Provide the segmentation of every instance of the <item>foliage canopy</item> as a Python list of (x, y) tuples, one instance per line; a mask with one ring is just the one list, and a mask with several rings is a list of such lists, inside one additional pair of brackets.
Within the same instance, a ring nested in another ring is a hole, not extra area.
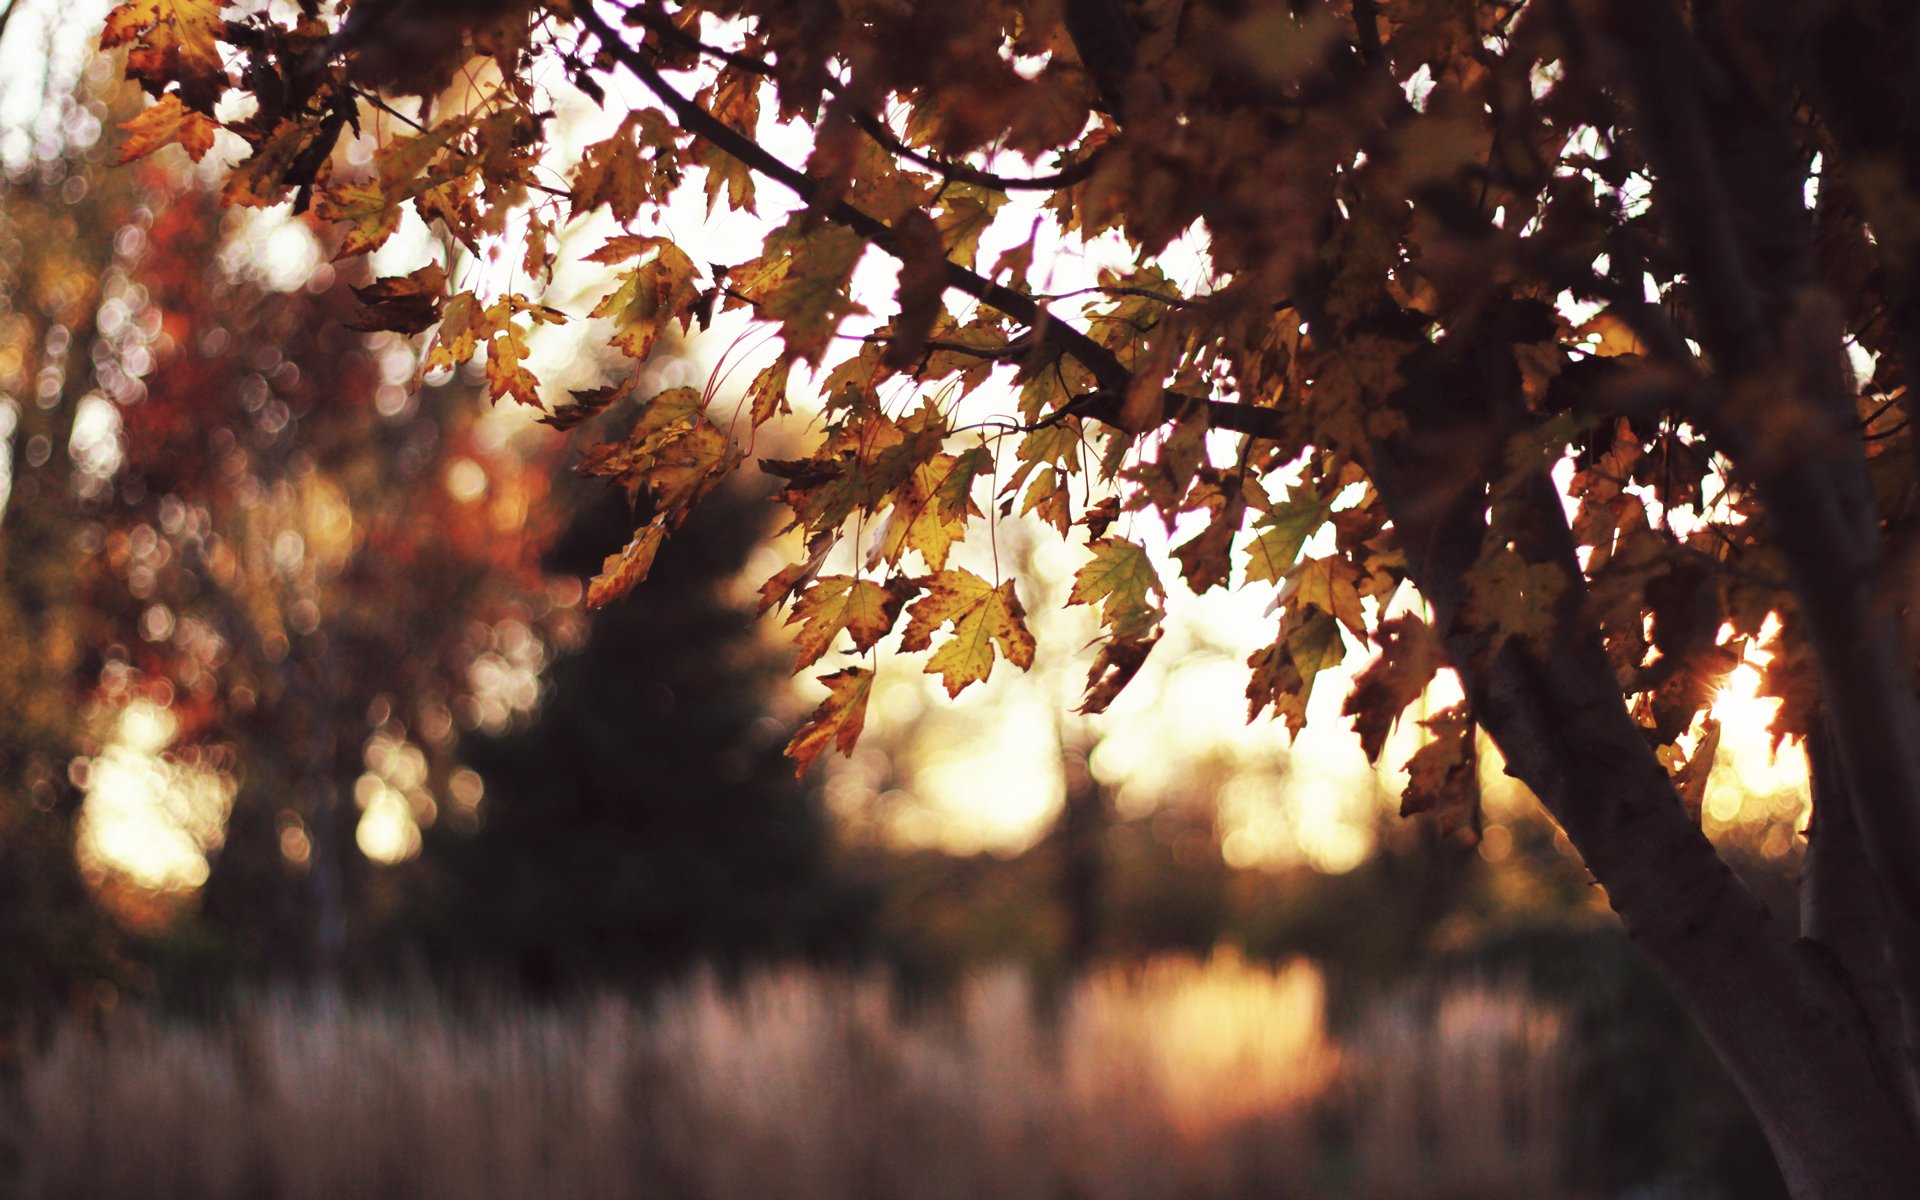
[[(643, 580), (659, 548), (785, 409), (795, 368), (819, 373), (820, 413), (798, 458), (766, 460), (809, 550), (762, 591), (766, 608), (792, 601), (805, 666), (846, 638), (864, 652), (895, 629), (954, 692), (1034, 653), (1014, 588), (951, 562), (952, 546), (1018, 511), (1088, 540), (1072, 600), (1095, 607), (1104, 629), (1085, 707), (1108, 705), (1157, 643), (1169, 581), (1145, 546), (1151, 517), (1176, 541), (1168, 567), (1196, 592), (1242, 583), (1275, 590), (1274, 639), (1250, 659), (1249, 706), (1300, 727), (1315, 680), (1358, 637), (1380, 648), (1345, 703), (1370, 752), (1443, 664), (1461, 674), (1467, 701), (1430, 719), (1405, 806), (1473, 825), (1477, 726), (1554, 814), (1633, 931), (1686, 994), (1773, 1131), (1789, 1182), (1800, 1195), (1897, 1195), (1915, 1165), (1910, 1011), (1920, 1002), (1920, 706), (1913, 689), (1910, 525), (1920, 511), (1904, 364), (1920, 336), (1920, 164), (1912, 5), (1440, 0), (995, 0), (974, 4), (369, 0), (226, 12), (213, 0), (136, 0), (116, 8), (105, 35), (156, 100), (128, 129), (128, 158), (176, 141), (192, 157), (243, 144), (225, 188), (233, 205), (293, 204), (337, 225), (343, 258), (376, 249), (414, 212), (480, 259), (510, 243), (525, 286), (484, 290), (439, 264), (362, 288), (364, 327), (433, 334), (438, 366), (484, 356), (492, 396), (542, 404), (526, 343), (535, 326), (575, 319), (541, 298), (568, 229), (604, 213), (619, 230), (586, 256), (619, 272), (591, 313), (634, 360), (718, 309), (744, 308), (779, 333), (779, 353), (737, 400), (683, 388), (644, 398), (638, 423), (583, 463), (634, 499), (637, 532), (592, 586), (602, 604)], [(1717, 739), (1705, 712), (1726, 673), (1765, 637), (1778, 734), (1810, 748), (1820, 835), (1809, 875), (1803, 933), (1842, 963), (1862, 1009), (1769, 924), (1690, 819)], [(723, 265), (656, 219), (675, 192), (698, 183), (710, 203), (753, 212), (770, 184), (798, 198), (746, 261)], [(859, 736), (873, 668), (854, 664), (825, 676), (832, 693), (789, 749), (802, 764)], [(618, 111), (618, 125), (557, 176), (547, 149), (564, 85)], [(891, 317), (846, 357), (834, 352), (869, 249), (897, 261)], [(992, 376), (1018, 385), (1012, 413), (970, 424), (958, 406)], [(1046, 291), (1062, 246), (1111, 262), (1086, 289)], [(638, 373), (550, 413), (564, 427), (631, 393)], [(1026, 241), (1005, 236), (1015, 194), (1044, 197)], [(791, 125), (807, 130), (804, 162), (769, 149)], [(352, 134), (378, 143), (360, 167), (340, 149)], [(1410, 582), (1428, 615), (1387, 611)], [(861, 570), (820, 573), (843, 542)], [(1856, 1096), (1899, 1094), (1869, 1118)]]

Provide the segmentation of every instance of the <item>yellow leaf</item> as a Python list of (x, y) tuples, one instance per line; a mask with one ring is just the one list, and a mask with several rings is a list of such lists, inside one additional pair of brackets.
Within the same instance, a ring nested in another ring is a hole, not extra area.
[(953, 184), (942, 192), (941, 212), (933, 219), (949, 259), (969, 268), (974, 264), (982, 234), (992, 225), (995, 213), (1007, 200), (1006, 194), (970, 184)]
[(486, 370), (491, 398), (497, 402), (501, 397), (511, 394), (515, 400), (538, 408), (542, 407), (538, 392), (538, 380), (521, 364), (527, 353), (523, 331), (508, 323), (489, 342)]
[(588, 608), (597, 609), (624, 595), (646, 577), (665, 536), (664, 526), (657, 522), (640, 529), (622, 551), (606, 558), (601, 571), (590, 583), (587, 598)]
[(911, 651), (929, 648), (936, 631), (943, 625), (953, 624), (952, 636), (933, 654), (926, 667), (926, 674), (940, 674), (950, 695), (957, 695), (967, 684), (988, 679), (995, 657), (995, 644), (1008, 661), (1024, 669), (1031, 666), (1036, 645), (1024, 622), (1025, 615), (1010, 580), (996, 587), (962, 567), (941, 571), (924, 582), (928, 592), (908, 609), (909, 621), (902, 639), (902, 648)]
[(603, 205), (607, 206), (616, 220), (622, 224), (631, 222), (648, 196), (653, 169), (642, 156), (636, 137), (639, 113), (628, 116), (613, 135), (586, 148), (576, 171), (570, 198), (571, 216), (578, 218)]
[(850, 756), (864, 725), (864, 717), (873, 682), (873, 672), (862, 667), (851, 667), (819, 678), (829, 689), (829, 696), (815, 711), (787, 745), (785, 753), (796, 761), (796, 775), (804, 775), (818, 756), (831, 744)]
[(893, 493), (893, 508), (876, 552), (887, 562), (896, 563), (907, 549), (917, 551), (930, 570), (943, 571), (952, 546), (964, 539), (969, 519), (982, 515), (971, 499), (972, 482), (982, 470), (991, 470), (991, 455), (983, 448), (977, 447), (957, 457), (942, 454), (916, 466), (907, 484)]
[(811, 665), (829, 649), (841, 629), (848, 632), (857, 651), (867, 651), (890, 631), (912, 585), (901, 579), (890, 588), (870, 580), (841, 575), (820, 577), (800, 596), (787, 622), (802, 625), (794, 639), (800, 655), (795, 670)]
[(1095, 558), (1078, 570), (1069, 598), (1069, 604), (1101, 604), (1102, 622), (1118, 631), (1158, 619), (1158, 609), (1148, 599), (1148, 593), (1165, 594), (1153, 564), (1139, 545), (1120, 538), (1102, 538), (1091, 541), (1088, 547)]
[(644, 360), (672, 321), (679, 319), (684, 330), (690, 319), (690, 308), (699, 297), (694, 265), (687, 255), (672, 243), (659, 238), (654, 247), (657, 252), (651, 259), (625, 273), (619, 287), (602, 299), (589, 315), (611, 318), (616, 329), (609, 342), (637, 360)]
[(1249, 722), (1270, 705), (1285, 722), (1291, 735), (1297, 736), (1306, 724), (1306, 708), (1318, 673), (1338, 664), (1345, 654), (1337, 623), (1330, 615), (1316, 608), (1307, 608), (1302, 618), (1284, 620), (1275, 642), (1254, 652), (1248, 659), (1251, 675), (1247, 692)]
[(1360, 568), (1342, 557), (1331, 556), (1299, 563), (1289, 575), (1281, 599), (1294, 612), (1305, 606), (1312, 606), (1336, 618), (1359, 638), (1366, 638), (1366, 627), (1357, 586), (1364, 576)]
[(793, 247), (790, 262), (778, 283), (767, 288), (762, 302), (765, 315), (781, 322), (781, 334), (787, 357), (818, 364), (844, 317), (867, 311), (851, 298), (851, 280), (855, 267), (866, 248), (866, 241), (853, 231), (840, 226), (826, 224), (810, 232)]
[(1330, 514), (1327, 504), (1312, 493), (1297, 493), (1282, 503), (1274, 506), (1255, 524), (1256, 536), (1248, 548), (1247, 582), (1271, 581), (1280, 582), (1291, 572), (1307, 539), (1324, 524)]
[(381, 246), (398, 227), (401, 216), (400, 206), (386, 192), (376, 178), (350, 182), (330, 182), (319, 190), (314, 211), (322, 220), (346, 222), (349, 227), (340, 247), (334, 256), (336, 260), (368, 252)]
[(786, 396), (790, 364), (788, 360), (782, 359), (759, 371), (748, 389), (752, 424), (756, 428), (774, 416), (776, 412), (789, 414), (792, 410)]
[(225, 26), (221, 0), (128, 0), (109, 11), (99, 44), (104, 50), (131, 44), (126, 68), (127, 76), (145, 81), (156, 91), (176, 82), (188, 106), (207, 113), (227, 83), (218, 40)]
[(444, 369), (463, 364), (471, 359), (481, 341), (491, 336), (498, 327), (470, 290), (453, 295), (442, 308), (440, 325), (427, 359), (427, 367)]
[(120, 126), (129, 135), (120, 150), (115, 162), (124, 164), (152, 153), (163, 146), (178, 142), (193, 162), (199, 162), (214, 143), (214, 137), (220, 126), (210, 116), (184, 107), (177, 95), (168, 94)]

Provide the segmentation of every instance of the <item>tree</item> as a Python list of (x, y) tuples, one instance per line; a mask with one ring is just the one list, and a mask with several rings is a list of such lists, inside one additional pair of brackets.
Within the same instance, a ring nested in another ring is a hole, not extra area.
[[(1098, 607), (1106, 629), (1085, 703), (1105, 706), (1155, 646), (1167, 584), (1143, 541), (1150, 514), (1163, 520), (1184, 585), (1276, 588), (1276, 639), (1251, 660), (1250, 707), (1299, 725), (1316, 675), (1362, 638), (1380, 647), (1346, 704), (1370, 753), (1438, 668), (1458, 673), (1467, 701), (1430, 718), (1404, 803), (1472, 834), (1474, 730), (1482, 728), (1566, 833), (1631, 933), (1683, 998), (1760, 1117), (1796, 1197), (1906, 1195), (1919, 1168), (1914, 1051), (1920, 1024), (1920, 721), (1910, 623), (1916, 482), (1905, 361), (1920, 351), (1920, 165), (1912, 5), (1418, 0), (996, 0), (974, 5), (550, 0), (357, 4), (226, 22), (206, 0), (136, 0), (113, 10), (105, 33), (156, 100), (129, 128), (129, 156), (175, 140), (197, 158), (228, 131), (246, 146), (226, 185), (235, 204), (292, 202), (342, 226), (342, 255), (373, 249), (411, 209), (472, 250), (524, 241), (529, 272), (547, 270), (555, 226), (605, 211), (622, 230), (591, 256), (621, 272), (598, 308), (620, 350), (642, 360), (667, 326), (742, 305), (779, 331), (781, 348), (736, 409), (690, 388), (649, 396), (632, 433), (586, 460), (635, 499), (637, 532), (591, 589), (603, 604), (643, 578), (658, 548), (784, 406), (792, 369), (825, 370), (809, 454), (769, 462), (811, 553), (767, 585), (768, 605), (792, 600), (805, 667), (846, 637), (864, 655), (892, 632), (954, 691), (1033, 651), (1014, 588), (949, 562), (952, 545), (1018, 506), (1089, 542), (1073, 600)], [(1693, 814), (1717, 737), (1703, 715), (1720, 677), (1764, 640), (1781, 736), (1806, 747), (1815, 780), (1799, 939), (1780, 929), (1716, 853)], [(485, 353), (492, 394), (539, 404), (524, 338), (565, 315), (520, 292), (440, 291), (418, 274), (374, 285), (373, 320), (435, 335), (437, 362)], [(768, 183), (799, 201), (748, 261), (727, 267), (646, 227), (685, 180), (716, 203), (751, 211)], [(543, 160), (559, 78), (607, 106), (632, 81), (648, 94), (560, 180)], [(874, 667), (853, 664), (824, 676), (831, 694), (789, 749), (802, 765), (857, 738)], [(891, 319), (839, 362), (835, 334), (860, 307), (851, 279), (870, 248), (899, 262)], [(1126, 262), (1071, 296), (1043, 290), (1061, 244)], [(957, 402), (991, 377), (1018, 383), (1014, 413), (980, 424)], [(779, 120), (811, 132), (805, 163), (782, 160), (761, 138)], [(370, 169), (335, 151), (350, 133), (378, 138)], [(1036, 233), (985, 263), (1013, 212)], [(1408, 583), (1424, 611), (1388, 605)]]
[[(862, 894), (833, 878), (825, 819), (780, 755), (782, 726), (767, 702), (778, 672), (770, 646), (754, 640), (751, 609), (725, 594), (772, 517), (770, 502), (730, 486), (701, 508), (684, 538), (664, 550), (653, 587), (597, 614), (582, 646), (549, 670), (549, 692), (532, 726), (499, 737), (467, 739), (460, 750), (485, 781), (484, 821), (476, 831), (441, 825), (427, 832), (415, 934), (438, 969), (502, 971), (535, 994), (664, 978), (703, 963), (729, 967), (758, 958), (845, 955), (865, 941), (868, 907)], [(587, 576), (631, 533), (631, 512), (620, 498), (596, 488), (553, 547), (548, 566), (561, 576)]]
[[(179, 907), (186, 895), (156, 896), (75, 855), (89, 762), (104, 739), (96, 713), (142, 699), (169, 711), (181, 734), (173, 752), (236, 779), (233, 812), (207, 849), (212, 873), (194, 893), (176, 944), (216, 945), (239, 972), (332, 967), (345, 950), (346, 927), (378, 920), (354, 802), (370, 735), (423, 752), (432, 776), (405, 786), (426, 820), (453, 767), (454, 731), (475, 699), (474, 665), (507, 637), (537, 647), (548, 617), (572, 619), (551, 602), (538, 556), (554, 523), (542, 499), (559, 446), (540, 438), (531, 454), (475, 429), (485, 409), (473, 381), (454, 378), (410, 396), (384, 379), (418, 374), (417, 355), (401, 336), (348, 329), (358, 302), (334, 272), (272, 284), (234, 252), (245, 232), (221, 228), (218, 199), (173, 162), (109, 169), (101, 123), (140, 111), (137, 89), (94, 82), (50, 83), (46, 103), (66, 137), (38, 146), (38, 159), (0, 178), (0, 420), (7, 452), (0, 478), (0, 842), (0, 919), (17, 949), (0, 975), (0, 1001), (89, 1003), (92, 982), (141, 983), (137, 950), (165, 967), (181, 957), (119, 936), (86, 885), (122, 918)], [(217, 974), (194, 962), (196, 987)]]

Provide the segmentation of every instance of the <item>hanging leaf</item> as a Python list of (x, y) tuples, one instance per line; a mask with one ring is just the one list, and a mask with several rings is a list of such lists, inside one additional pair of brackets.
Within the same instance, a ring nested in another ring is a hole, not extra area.
[(940, 675), (950, 695), (957, 695), (966, 685), (988, 679), (995, 659), (995, 646), (1008, 661), (1023, 669), (1031, 666), (1036, 645), (1025, 624), (1025, 613), (1009, 580), (996, 587), (963, 567), (942, 571), (923, 582), (927, 593), (907, 609), (909, 620), (902, 638), (903, 651), (927, 650), (940, 627), (950, 625), (951, 633), (930, 658), (925, 673)]
[(819, 678), (830, 693), (786, 746), (785, 753), (796, 762), (796, 776), (804, 776), (821, 753), (831, 745), (850, 757), (862, 730), (874, 674), (866, 668), (851, 667)]

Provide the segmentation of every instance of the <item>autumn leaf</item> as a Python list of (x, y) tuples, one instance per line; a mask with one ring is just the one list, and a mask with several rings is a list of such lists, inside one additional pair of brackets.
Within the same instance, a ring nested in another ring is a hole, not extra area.
[(522, 364), (527, 354), (524, 331), (509, 322), (501, 328), (488, 343), (486, 370), (490, 397), (496, 401), (510, 394), (516, 401), (541, 409), (537, 379)]
[(126, 70), (128, 78), (139, 79), (157, 94), (169, 85), (178, 85), (180, 97), (189, 108), (208, 114), (227, 83), (218, 39), (225, 27), (221, 0), (128, 0), (109, 11), (100, 41), (102, 49), (130, 46)]
[[(1230, 576), (1230, 558), (1233, 541), (1240, 531), (1247, 508), (1247, 502), (1236, 482), (1229, 478), (1225, 491), (1213, 485), (1205, 485), (1210, 494), (1205, 506), (1212, 511), (1208, 524), (1200, 533), (1174, 549), (1173, 554), (1182, 565), (1182, 575), (1196, 595), (1227, 583)], [(1204, 488), (1196, 487), (1193, 492), (1200, 493)]]
[(432, 369), (448, 369), (465, 363), (471, 359), (481, 342), (492, 336), (500, 327), (495, 315), (479, 303), (473, 292), (463, 291), (451, 297), (442, 308), (440, 324), (425, 364)]
[(621, 597), (646, 578), (665, 536), (665, 527), (656, 523), (641, 528), (622, 550), (606, 559), (599, 574), (590, 582), (587, 599), (589, 609), (598, 609)]
[(1306, 541), (1325, 523), (1330, 515), (1330, 507), (1316, 495), (1297, 491), (1285, 501), (1274, 506), (1255, 523), (1255, 535), (1247, 549), (1247, 582), (1283, 581), (1292, 570)]
[(1342, 557), (1331, 556), (1300, 562), (1288, 575), (1281, 597), (1282, 604), (1292, 609), (1309, 606), (1335, 617), (1359, 638), (1366, 638), (1366, 626), (1357, 586), (1363, 578), (1360, 568)]
[(643, 138), (656, 147), (671, 140), (663, 116), (654, 110), (637, 110), (629, 114), (612, 135), (587, 147), (576, 169), (569, 197), (571, 215), (576, 219), (604, 205), (621, 225), (629, 224), (655, 192), (655, 167), (644, 155), (641, 144)]
[(1451, 707), (1420, 722), (1432, 737), (1407, 762), (1409, 781), (1402, 795), (1401, 815), (1405, 817), (1428, 813), (1445, 833), (1457, 836), (1471, 844), (1478, 842), (1480, 833), (1480, 792), (1474, 722), (1464, 704)]
[(636, 360), (645, 360), (671, 323), (678, 319), (684, 329), (690, 322), (690, 309), (699, 296), (694, 264), (677, 246), (661, 239), (652, 239), (653, 256), (624, 274), (618, 287), (601, 300), (589, 315), (611, 319), (615, 329), (608, 342)]
[(768, 289), (762, 304), (766, 316), (780, 323), (786, 358), (818, 364), (844, 317), (867, 311), (851, 298), (851, 282), (854, 269), (867, 246), (858, 234), (839, 226), (821, 226), (796, 241), (777, 288)]
[(918, 589), (909, 581), (897, 578), (884, 586), (871, 580), (842, 575), (817, 577), (813, 585), (800, 595), (787, 623), (802, 625), (794, 639), (799, 652), (796, 671), (816, 662), (830, 647), (835, 637), (843, 630), (849, 634), (856, 650), (863, 652), (870, 649), (890, 631), (903, 604)]
[(1069, 604), (1099, 604), (1103, 623), (1113, 629), (1126, 629), (1158, 619), (1158, 608), (1147, 599), (1150, 594), (1165, 595), (1157, 572), (1143, 549), (1137, 543), (1117, 538), (1099, 538), (1088, 543), (1094, 559), (1077, 570), (1069, 599)]
[(1560, 567), (1552, 562), (1530, 564), (1512, 547), (1501, 547), (1484, 556), (1466, 573), (1469, 606), (1476, 621), (1495, 633), (1495, 647), (1512, 638), (1519, 638), (1540, 649), (1549, 647), (1558, 624), (1558, 602), (1568, 583)]
[(984, 471), (992, 469), (991, 454), (978, 446), (958, 456), (942, 454), (916, 465), (910, 479), (892, 492), (892, 508), (875, 550), (880, 558), (895, 564), (907, 550), (917, 551), (930, 570), (937, 572), (944, 570), (951, 547), (963, 538), (970, 519), (982, 515), (971, 499), (972, 482)]
[(796, 775), (803, 776), (829, 744), (850, 756), (861, 733), (874, 677), (872, 671), (861, 667), (851, 667), (819, 678), (829, 689), (829, 695), (788, 743), (784, 752), (796, 763)]
[(1031, 666), (1036, 645), (1024, 622), (1025, 613), (1015, 594), (1011, 579), (996, 587), (964, 568), (951, 568), (923, 581), (928, 592), (907, 609), (909, 620), (902, 637), (902, 650), (913, 651), (927, 649), (941, 626), (952, 624), (951, 634), (927, 662), (926, 673), (941, 675), (949, 695), (956, 695), (969, 684), (989, 678), (995, 657), (995, 645), (1008, 661), (1023, 669)]
[(940, 212), (934, 219), (934, 224), (945, 247), (946, 257), (965, 266), (973, 266), (981, 237), (993, 221), (994, 215), (1007, 200), (1006, 194), (970, 184), (948, 185), (943, 192)]
[(787, 399), (788, 379), (791, 363), (783, 358), (759, 371), (749, 386), (747, 393), (752, 425), (757, 428), (778, 413), (788, 413), (792, 411)]
[(630, 395), (637, 380), (637, 376), (629, 375), (617, 384), (600, 388), (571, 391), (572, 404), (554, 410), (538, 418), (540, 423), (561, 431), (572, 429), (611, 407)]
[(1387, 736), (1406, 707), (1418, 699), (1443, 663), (1443, 648), (1430, 626), (1416, 616), (1404, 615), (1383, 621), (1375, 635), (1382, 653), (1358, 676), (1341, 712), (1354, 718), (1354, 727), (1369, 762), (1377, 762)]
[(893, 226), (894, 243), (902, 255), (897, 291), (899, 310), (892, 324), (892, 337), (881, 362), (896, 370), (909, 370), (921, 357), (928, 337), (942, 312), (942, 300), (947, 284), (947, 262), (939, 230), (931, 219), (917, 210), (903, 215)]
[(349, 227), (334, 257), (335, 261), (369, 252), (381, 246), (399, 226), (402, 213), (401, 207), (383, 188), (378, 179), (368, 178), (355, 181), (330, 182), (318, 190), (315, 206), (316, 215), (324, 220), (342, 222)]
[(209, 115), (184, 107), (178, 95), (169, 93), (144, 109), (132, 119), (119, 126), (129, 133), (114, 161), (122, 164), (144, 157), (169, 144), (178, 143), (193, 162), (199, 162), (212, 147), (220, 125)]
[(439, 321), (446, 282), (446, 271), (436, 264), (429, 264), (405, 276), (381, 278), (364, 287), (353, 287), (354, 294), (364, 307), (349, 328), (364, 331), (388, 330), (408, 334), (420, 333)]
[(1249, 702), (1248, 721), (1255, 719), (1269, 706), (1286, 722), (1291, 735), (1296, 736), (1306, 725), (1306, 707), (1318, 673), (1338, 665), (1345, 656), (1338, 622), (1326, 612), (1309, 607), (1299, 619), (1283, 623), (1275, 643), (1254, 652), (1247, 662), (1252, 673), (1246, 695)]
[(1155, 626), (1145, 637), (1111, 636), (1102, 641), (1094, 662), (1089, 671), (1084, 698), (1077, 711), (1088, 716), (1103, 713), (1138, 673), (1153, 648), (1161, 639), (1163, 631)]

